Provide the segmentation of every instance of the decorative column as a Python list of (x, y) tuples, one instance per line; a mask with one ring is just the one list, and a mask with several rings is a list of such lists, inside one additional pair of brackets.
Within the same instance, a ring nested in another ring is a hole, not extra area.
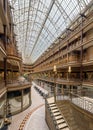
[(63, 98), (64, 98), (64, 89), (62, 84), (62, 89), (61, 90)]
[[(80, 69), (80, 79), (82, 83), (83, 77), (82, 78), (83, 73), (83, 69), (82, 65), (83, 57), (83, 46), (81, 46), (80, 59), (81, 66)], [(81, 31), (81, 45), (83, 42), (83, 28)], [(81, 29), (83, 26), (83, 17), (81, 15)]]
[[(5, 87), (7, 83), (7, 58), (5, 56), (4, 61), (4, 77)], [(4, 40), (3, 38), (4, 42), (4, 47), (6, 51), (7, 38), (7, 30), (6, 25), (3, 25), (4, 33)]]

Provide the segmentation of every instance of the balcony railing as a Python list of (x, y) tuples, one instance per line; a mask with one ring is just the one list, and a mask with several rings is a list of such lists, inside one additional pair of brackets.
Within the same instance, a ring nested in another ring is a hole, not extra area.
[(87, 111), (93, 113), (93, 98), (85, 97), (87, 96), (82, 97), (76, 94), (72, 93), (71, 94), (71, 99), (72, 103), (73, 103), (78, 106)]
[(93, 113), (93, 98), (91, 97), (86, 96), (85, 91), (79, 91), (81, 90), (74, 92), (76, 91), (71, 92), (68, 90), (64, 90), (64, 94), (60, 93), (57, 93), (56, 98), (57, 101), (62, 100), (68, 100), (72, 102), (72, 103), (85, 110), (91, 113)]
[(92, 85), (93, 87), (93, 78), (89, 78), (91, 79), (83, 79), (83, 83), (82, 84), (90, 85), (91, 86)]
[[(61, 83), (62, 81), (63, 84), (66, 83), (64, 84), (68, 83), (72, 83), (70, 82), (75, 83), (73, 82), (80, 84), (81, 84), (80, 78), (72, 78), (66, 79), (68, 78), (63, 78), (59, 79), (61, 78), (56, 78), (56, 83)], [(41, 77), (37, 77), (35, 78), (39, 79), (47, 81), (55, 83), (54, 82), (54, 78), (52, 77), (53, 78), (49, 77), (43, 77), (45, 76)]]
[(10, 56), (21, 57), (21, 56), (17, 51), (15, 47), (16, 46), (14, 46), (10, 45), (12, 46), (7, 46), (7, 54)]

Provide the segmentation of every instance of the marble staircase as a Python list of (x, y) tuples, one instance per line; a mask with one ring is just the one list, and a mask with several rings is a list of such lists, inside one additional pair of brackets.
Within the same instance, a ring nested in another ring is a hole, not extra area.
[(66, 121), (64, 117), (55, 103), (48, 103), (47, 106), (48, 104), (48, 108), (50, 112), (51, 117), (52, 117), (55, 127), (56, 130), (70, 130), (70, 129), (67, 122)]

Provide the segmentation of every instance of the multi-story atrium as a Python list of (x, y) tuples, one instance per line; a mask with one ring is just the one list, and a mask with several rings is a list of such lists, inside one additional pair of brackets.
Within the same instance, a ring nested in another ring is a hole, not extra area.
[(0, 0), (0, 130), (93, 130), (93, 0)]

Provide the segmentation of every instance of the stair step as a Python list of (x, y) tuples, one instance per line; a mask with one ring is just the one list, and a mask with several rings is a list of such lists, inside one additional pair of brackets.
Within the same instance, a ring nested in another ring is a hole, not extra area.
[(63, 128), (60, 130), (70, 130), (69, 127), (65, 127), (67, 128)]
[(51, 110), (58, 109), (58, 107), (54, 106), (55, 107), (51, 107)]
[(49, 102), (49, 104), (56, 104), (53, 102)]
[(60, 110), (56, 107), (49, 107), (49, 108), (51, 111), (54, 110)]
[(50, 111), (54, 112), (52, 113), (59, 112), (59, 110), (57, 109), (55, 109)]
[(56, 104), (49, 104), (50, 107), (52, 107), (56, 106)]
[(61, 112), (57, 112), (52, 114), (55, 116), (62, 115), (59, 113)]
[(59, 115), (54, 118), (57, 120), (62, 119), (64, 118), (60, 115)]
[(52, 110), (60, 110), (57, 108), (49, 108)]
[(61, 123), (63, 124), (59, 124), (58, 127), (60, 129), (67, 127), (68, 127), (66, 123)]
[(65, 122), (65, 120), (64, 119), (60, 119), (56, 121), (56, 124), (59, 124)]

